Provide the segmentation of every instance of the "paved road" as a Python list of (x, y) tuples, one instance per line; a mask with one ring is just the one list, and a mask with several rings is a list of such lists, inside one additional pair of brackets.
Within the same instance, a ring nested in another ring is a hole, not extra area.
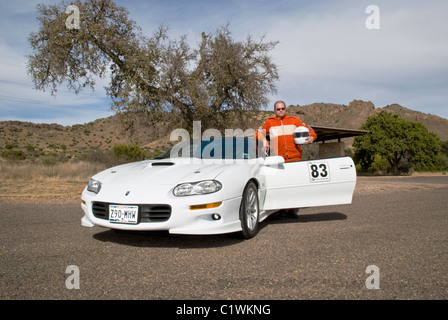
[[(303, 209), (298, 220), (270, 218), (264, 223), (258, 235), (253, 239), (246, 241), (227, 235), (213, 236), (175, 236), (157, 233), (117, 233), (107, 229), (80, 227), (82, 213), (78, 203), (33, 203), (0, 202), (0, 299), (287, 299), (448, 299), (448, 211), (448, 177), (425, 178), (424, 184), (433, 183), (436, 187), (370, 194), (356, 194), (352, 205)], [(75, 265), (79, 270), (79, 289), (68, 290), (66, 284), (75, 285), (72, 271), (66, 272), (69, 265)], [(378, 275), (380, 289), (366, 289), (366, 278)], [(371, 265), (378, 266), (378, 273), (366, 274), (366, 268)], [(394, 179), (393, 183), (410, 182), (405, 179)]]

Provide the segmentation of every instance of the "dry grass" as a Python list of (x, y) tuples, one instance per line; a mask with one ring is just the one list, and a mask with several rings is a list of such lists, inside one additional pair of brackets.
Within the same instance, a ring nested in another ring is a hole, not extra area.
[(24, 162), (0, 161), (0, 178), (3, 180), (14, 179), (12, 180), (21, 179), (26, 180), (59, 179), (75, 181), (83, 181), (88, 180), (90, 176), (105, 168), (104, 164), (100, 164), (86, 161), (77, 161), (62, 163), (57, 163), (53, 165), (46, 165), (38, 163)]
[(0, 186), (0, 200), (38, 200), (42, 199), (51, 200), (79, 200), (83, 189), (92, 175), (106, 168), (103, 164), (94, 163), (82, 161), (63, 163), (58, 163), (51, 166), (33, 163), (25, 163), (0, 161), (0, 178), (2, 182)]

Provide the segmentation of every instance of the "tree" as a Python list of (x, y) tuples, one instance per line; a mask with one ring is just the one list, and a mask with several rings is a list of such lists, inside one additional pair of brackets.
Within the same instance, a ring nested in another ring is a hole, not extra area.
[(223, 128), (231, 115), (242, 120), (246, 112), (259, 110), (268, 103), (267, 96), (276, 91), (275, 82), (278, 78), (277, 69), (268, 54), (275, 46), (277, 42), (265, 42), (263, 37), (257, 43), (250, 36), (244, 41), (234, 41), (228, 25), (216, 29), (212, 34), (203, 33), (199, 48), (191, 49), (184, 35), (178, 40), (169, 40), (167, 27), (159, 27), (150, 38), (146, 37), (134, 21), (130, 19), (126, 9), (117, 5), (111, 0), (78, 0), (69, 4), (79, 8), (80, 14), (79, 28), (66, 28), (68, 15), (65, 11), (69, 3), (62, 2), (56, 5), (38, 5), (40, 28), (37, 33), (31, 33), (29, 40), (34, 53), (28, 57), (28, 72), (38, 90), (49, 89), (53, 95), (64, 82), (76, 94), (86, 87), (94, 88), (96, 78), (110, 77), (107, 93), (112, 99), (112, 109), (130, 119), (135, 116), (150, 122), (155, 122), (167, 118), (190, 130), (194, 120), (201, 121), (201, 128)]
[(437, 170), (440, 162), (441, 148), (438, 136), (436, 134), (428, 132), (427, 128), (421, 123), (404, 120), (397, 115), (384, 111), (382, 111), (376, 115), (368, 118), (366, 122), (360, 129), (370, 131), (366, 135), (356, 137), (353, 144), (355, 152), (355, 159), (364, 171), (372, 168), (376, 168), (380, 165), (378, 161), (382, 161), (386, 160), (394, 175), (398, 175), (400, 171), (400, 166), (405, 166), (408, 170), (413, 169), (420, 171), (430, 171)]

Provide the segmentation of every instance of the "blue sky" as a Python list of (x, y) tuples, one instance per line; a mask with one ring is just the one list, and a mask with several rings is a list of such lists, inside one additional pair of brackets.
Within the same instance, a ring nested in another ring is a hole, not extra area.
[[(161, 24), (169, 27), (169, 37), (175, 39), (186, 34), (192, 47), (197, 47), (202, 31), (211, 32), (217, 27), (229, 23), (234, 37), (239, 40), (245, 39), (250, 33), (255, 39), (265, 35), (266, 41), (280, 41), (270, 55), (279, 68), (278, 93), (270, 97), (272, 102), (281, 99), (288, 104), (301, 105), (322, 102), (348, 105), (354, 99), (373, 102), (377, 108), (396, 103), (411, 109), (448, 118), (448, 1), (386, 0), (307, 1), (291, 0), (270, 1), (264, 0), (205, 0), (131, 1), (115, 0), (118, 4), (127, 8), (131, 16), (148, 36)], [(36, 5), (40, 3), (53, 4), (60, 1), (42, 0), (20, 0), (12, 1), (0, 0), (0, 120), (17, 120), (41, 123), (57, 123), (65, 125), (81, 124), (112, 115), (110, 101), (104, 89), (109, 79), (100, 79), (94, 91), (87, 89), (77, 95), (62, 86), (54, 97), (47, 92), (35, 91), (31, 80), (26, 73), (26, 55), (32, 53), (27, 40), (30, 33), (38, 30)], [(366, 13), (366, 8), (373, 3), (379, 10), (379, 29), (367, 29), (366, 22), (371, 16), (371, 12)]]

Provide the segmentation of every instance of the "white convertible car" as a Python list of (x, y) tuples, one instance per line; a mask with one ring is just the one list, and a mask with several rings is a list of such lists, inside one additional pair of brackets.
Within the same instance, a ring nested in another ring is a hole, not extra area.
[(265, 156), (257, 147), (256, 140), (252, 138), (223, 138), (188, 144), (178, 147), (177, 151), (171, 150), (166, 152), (158, 158), (116, 166), (101, 172), (92, 177), (82, 194), (82, 208), (85, 214), (82, 220), (82, 225), (88, 227), (96, 225), (112, 229), (148, 231), (153, 230), (164, 230), (174, 234), (217, 234), (239, 232), (245, 238), (251, 238), (257, 234), (259, 223), (275, 212), (284, 209), (345, 204), (351, 203), (356, 181), (356, 173), (354, 163), (350, 157), (344, 157), (285, 163), (281, 156)]

